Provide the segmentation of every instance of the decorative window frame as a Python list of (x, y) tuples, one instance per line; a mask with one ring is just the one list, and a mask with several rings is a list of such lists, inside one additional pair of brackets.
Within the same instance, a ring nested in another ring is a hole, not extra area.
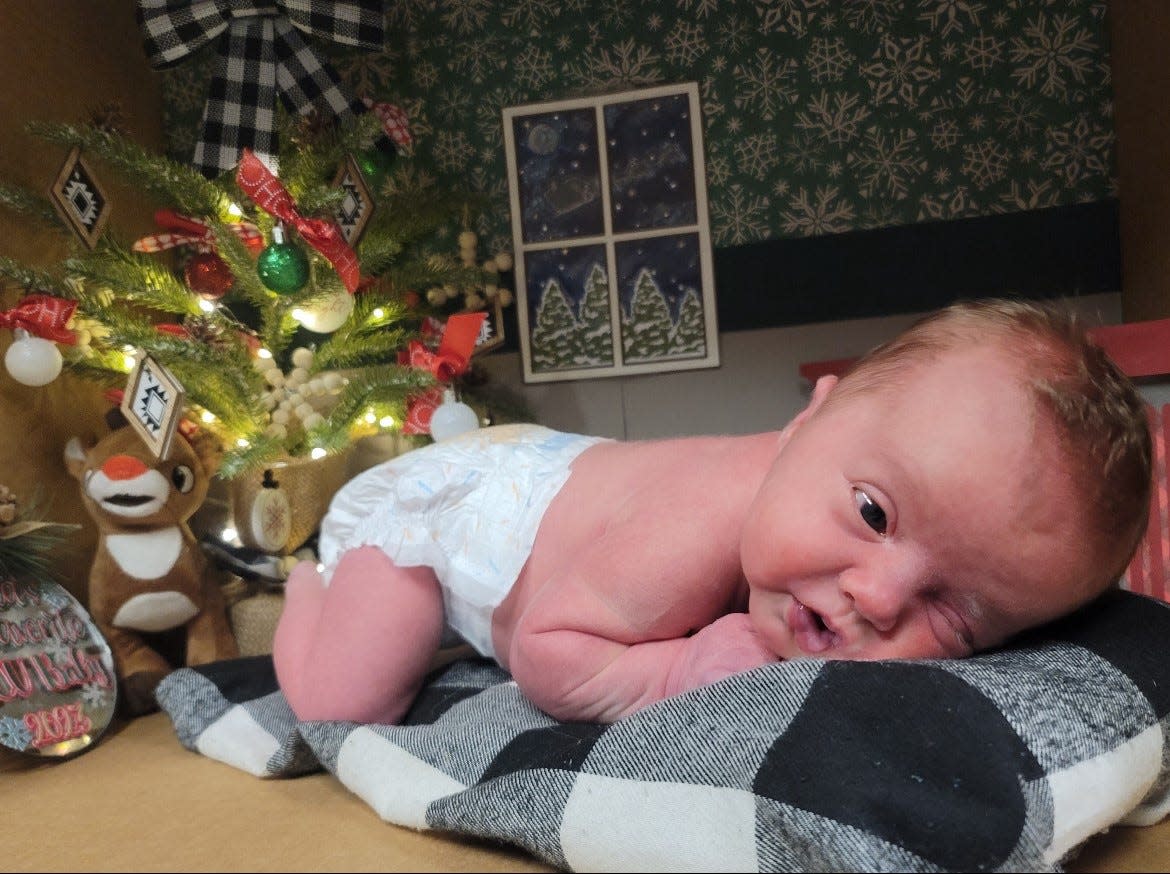
[[(714, 280), (698, 83), (692, 82), (597, 96), (508, 107), (502, 109), (514, 248), (517, 314), (524, 381), (533, 383), (718, 367), (719, 359)], [(650, 139), (631, 145), (632, 127), (643, 120), (664, 126), (665, 136), (654, 136), (647, 123), (640, 131)], [(545, 298), (553, 286), (563, 293), (558, 299)], [(638, 196), (646, 191), (661, 192), (661, 199)], [(547, 302), (553, 310), (540, 312)]]

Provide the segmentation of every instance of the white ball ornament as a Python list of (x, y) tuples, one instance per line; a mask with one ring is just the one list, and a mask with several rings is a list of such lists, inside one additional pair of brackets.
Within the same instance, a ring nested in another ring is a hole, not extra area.
[(5, 366), (12, 378), (25, 385), (35, 387), (43, 386), (53, 381), (61, 372), (63, 365), (62, 356), (55, 343), (43, 338), (34, 336), (19, 328), (14, 331), (15, 338), (5, 354)]
[(294, 349), (291, 355), (291, 360), (295, 368), (307, 369), (311, 367), (314, 357), (314, 353), (311, 349), (304, 347), (299, 347)]
[(479, 428), (479, 419), (474, 410), (468, 405), (456, 400), (454, 392), (446, 388), (443, 397), (443, 402), (433, 411), (430, 423), (430, 434), (437, 441), (447, 440), (462, 434)]
[(327, 334), (337, 330), (346, 322), (354, 308), (353, 295), (343, 289), (334, 294), (303, 307), (297, 308), (293, 313), (294, 318), (310, 331)]

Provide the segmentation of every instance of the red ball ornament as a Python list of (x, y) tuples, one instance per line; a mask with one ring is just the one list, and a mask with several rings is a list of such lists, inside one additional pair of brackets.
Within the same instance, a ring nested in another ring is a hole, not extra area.
[(197, 253), (189, 259), (184, 270), (185, 279), (189, 287), (203, 298), (216, 300), (224, 296), (235, 282), (235, 278), (229, 266), (215, 252)]

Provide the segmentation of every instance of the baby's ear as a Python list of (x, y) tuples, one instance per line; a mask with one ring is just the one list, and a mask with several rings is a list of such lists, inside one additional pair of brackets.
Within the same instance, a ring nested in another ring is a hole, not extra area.
[(809, 402), (780, 432), (778, 451), (782, 450), (789, 441), (799, 426), (820, 408), (838, 381), (838, 377), (834, 375), (826, 375), (819, 378), (814, 385)]

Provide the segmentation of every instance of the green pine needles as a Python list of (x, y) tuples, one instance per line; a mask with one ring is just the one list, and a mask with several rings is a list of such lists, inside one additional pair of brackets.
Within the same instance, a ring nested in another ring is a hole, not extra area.
[[(47, 268), (34, 268), (0, 255), (0, 280), (23, 291), (76, 301), (71, 327), (79, 340), (75, 347), (61, 346), (66, 368), (106, 388), (123, 388), (135, 360), (145, 353), (167, 368), (185, 388), (185, 417), (217, 438), (224, 452), (218, 476), (227, 480), (282, 459), (342, 452), (357, 438), (401, 427), (410, 397), (435, 385), (431, 373), (397, 363), (400, 351), (419, 334), (425, 316), (443, 316), (428, 304), (424, 290), (433, 286), (467, 286), (485, 282), (484, 272), (443, 254), (443, 236), (475, 204), (473, 196), (421, 187), (408, 159), (398, 155), (383, 178), (369, 180), (374, 203), (369, 223), (353, 248), (361, 265), (362, 285), (351, 299), (334, 267), (289, 227), (282, 228), (286, 241), (301, 247), (309, 262), (308, 280), (301, 289), (279, 294), (267, 287), (257, 271), (257, 249), (272, 245), (277, 221), (243, 194), (231, 173), (210, 181), (193, 168), (147, 150), (118, 133), (96, 127), (34, 122), (26, 126), (28, 133), (68, 151), (77, 146), (98, 174), (115, 172), (151, 196), (159, 208), (197, 220), (210, 230), (211, 251), (231, 274), (218, 288), (197, 284), (189, 270), (193, 258), (208, 251), (190, 243), (158, 251), (139, 251), (107, 230), (91, 250), (74, 244), (69, 257)], [(345, 127), (310, 125), (303, 119), (283, 118), (278, 177), (303, 217), (333, 218), (346, 193), (333, 184), (344, 161), (371, 148), (380, 130), (373, 112)], [(45, 196), (0, 183), (0, 208), (66, 229)], [(313, 320), (324, 309), (351, 306), (340, 325)], [(250, 247), (238, 232), (243, 221), (255, 226), (261, 238)]]

